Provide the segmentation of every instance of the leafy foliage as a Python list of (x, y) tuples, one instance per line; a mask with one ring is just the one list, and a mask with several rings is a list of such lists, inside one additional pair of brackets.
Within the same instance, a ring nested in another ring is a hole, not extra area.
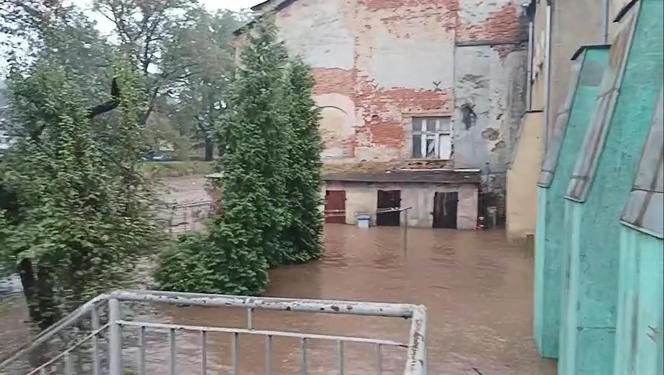
[(111, 80), (107, 75), (112, 61), (112, 51), (110, 45), (101, 36), (95, 27), (95, 23), (88, 19), (80, 9), (58, 0), (45, 1), (39, 0), (0, 0), (0, 49), (10, 62), (27, 65), (35, 59), (48, 57), (52, 62), (57, 62), (67, 71), (69, 78), (78, 84), (87, 102), (97, 102), (101, 95), (107, 94), (106, 90), (100, 91), (101, 83)]
[(178, 30), (185, 28), (189, 18), (189, 10), (196, 5), (196, 1), (184, 0), (94, 0), (94, 9), (102, 16), (108, 19), (114, 26), (114, 34), (119, 40), (124, 51), (132, 57), (143, 78), (147, 103), (140, 120), (142, 125), (146, 124), (151, 114), (155, 109), (161, 97), (176, 83), (192, 74), (194, 66), (184, 59), (172, 59), (169, 49), (174, 43)]
[(192, 67), (192, 74), (178, 82), (172, 91), (172, 110), (173, 118), (183, 133), (191, 135), (196, 141), (201, 141), (205, 149), (205, 161), (212, 160), (214, 152), (214, 125), (225, 109), (232, 74), (234, 70), (234, 56), (231, 41), (233, 31), (240, 27), (240, 21), (237, 14), (225, 10), (211, 14), (202, 9), (196, 8), (190, 11), (190, 22), (183, 28), (177, 31), (168, 49), (168, 60), (177, 61), (187, 61)]
[(149, 191), (135, 165), (144, 149), (138, 120), (144, 101), (133, 69), (119, 59), (114, 73), (121, 88), (119, 114), (112, 135), (108, 140), (100, 140), (83, 102), (81, 91), (72, 81), (63, 67), (50, 61), (40, 60), (35, 65), (25, 69), (14, 68), (9, 79), (11, 124), (18, 129), (41, 129), (39, 137), (21, 137), (15, 147), (2, 159), (0, 184), (15, 194), (19, 217), (4, 214), (5, 225), (0, 228), (0, 258), (9, 267), (17, 268), (21, 273), (34, 317), (38, 318), (43, 328), (51, 323), (63, 312), (68, 311), (92, 296), (130, 281), (129, 271), (138, 255), (155, 244), (159, 233), (149, 212), (150, 200)]

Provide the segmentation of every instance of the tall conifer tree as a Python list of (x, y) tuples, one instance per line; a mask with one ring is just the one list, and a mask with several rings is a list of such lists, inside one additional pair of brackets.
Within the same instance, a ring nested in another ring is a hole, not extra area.
[(308, 66), (299, 59), (294, 59), (289, 66), (287, 84), (289, 117), (292, 139), (288, 148), (289, 172), (286, 177), (289, 207), (291, 213), (289, 226), (286, 230), (285, 237), (292, 247), (288, 255), (288, 263), (303, 263), (320, 257), (322, 253), (321, 238), (323, 227), (320, 207), (321, 201), (320, 197), (321, 189), (320, 157), (322, 145), (319, 129), (320, 111), (312, 97), (315, 82)]

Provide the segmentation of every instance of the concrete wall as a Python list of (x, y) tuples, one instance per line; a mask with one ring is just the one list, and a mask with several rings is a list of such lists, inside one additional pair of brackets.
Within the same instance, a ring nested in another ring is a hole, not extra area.
[(542, 125), (542, 112), (526, 113), (511, 168), (507, 173), (506, 219), (506, 228), (508, 239), (512, 241), (525, 240), (526, 235), (535, 233), (537, 198), (537, 191), (536, 186), (539, 175), (539, 169), (541, 165), (542, 151), (542, 136), (543, 132)]
[(664, 279), (663, 275), (664, 265), (663, 250), (664, 244), (662, 240), (627, 227), (622, 227), (620, 237), (620, 273), (619, 286), (615, 368), (614, 375), (651, 374), (662, 374), (662, 356), (664, 355), (662, 345), (662, 328), (664, 324), (662, 312), (664, 289), (663, 290)]
[[(524, 123), (529, 123), (531, 127), (541, 129), (541, 133), (524, 132), (519, 138), (514, 140), (514, 158), (523, 146), (526, 150), (533, 150), (532, 145), (542, 141), (542, 147), (537, 148), (541, 154), (532, 156), (538, 161), (542, 160), (547, 147), (546, 142), (553, 138), (555, 116), (563, 105), (568, 92), (569, 80), (572, 75), (571, 58), (576, 50), (583, 45), (602, 43), (602, 29), (603, 16), (602, 7), (598, 5), (598, 0), (558, 0), (554, 2), (552, 17), (551, 61), (550, 65), (551, 75), (550, 91), (547, 98), (546, 82), (546, 43), (547, 39), (546, 26), (546, 0), (533, 0), (537, 4), (533, 20), (534, 24), (533, 39), (533, 57), (531, 69), (531, 111), (545, 111), (546, 113), (534, 117), (529, 115)], [(539, 173), (541, 165), (530, 162), (519, 164), (514, 160), (507, 175), (513, 177), (513, 184), (507, 183), (508, 197), (506, 217), (508, 236), (515, 239), (530, 233), (534, 233), (535, 227), (534, 205), (536, 200), (536, 192), (535, 185), (527, 185), (525, 180), (519, 183), (515, 182), (524, 177), (532, 181), (532, 177)], [(524, 197), (526, 193), (527, 198), (522, 205), (514, 197)], [(530, 139), (528, 133), (543, 139)], [(508, 192), (513, 185), (518, 191)], [(550, 118), (548, 128), (545, 121), (546, 117)], [(550, 111), (546, 111), (548, 98)], [(510, 196), (514, 196), (510, 207)]]
[[(501, 0), (489, 2), (470, 0), (383, 1), (375, 0), (297, 0), (277, 12), (276, 22), (290, 52), (301, 55), (312, 68), (316, 79), (315, 100), (323, 108), (321, 127), (325, 148), (322, 159), (326, 163), (355, 163), (365, 161), (385, 162), (410, 159), (412, 153), (410, 132), (412, 116), (450, 116), (454, 125), (454, 149), (453, 160), (458, 166), (480, 168), (490, 161), (492, 170), (502, 172), (518, 125), (518, 114), (524, 110), (525, 32), (519, 4), (516, 0)], [(468, 118), (473, 115), (468, 109), (478, 116), (470, 124)]]
[(551, 125), (549, 129), (549, 140), (553, 134), (552, 124), (555, 120), (555, 115), (564, 103), (568, 90), (571, 73), (571, 57), (578, 48), (583, 45), (592, 45), (606, 43), (603, 39), (603, 26), (604, 15), (602, 7), (602, 0), (556, 0), (554, 4), (551, 73), (551, 88), (549, 121)]
[[(574, 52), (582, 45), (593, 45), (606, 43), (603, 39), (603, 30), (604, 14), (601, 0), (555, 0), (552, 13), (551, 70), (550, 107), (549, 119), (552, 123), (566, 96), (571, 74), (571, 58)], [(545, 109), (546, 100), (546, 76), (545, 72), (546, 44), (546, 0), (533, 0), (538, 2), (534, 22), (534, 43), (532, 104), (533, 110)], [(550, 139), (552, 130), (548, 132)]]
[(455, 55), (456, 73), (455, 91), (456, 95), (454, 124), (455, 160), (455, 167), (482, 167), (486, 162), (490, 163), (492, 172), (505, 172), (511, 145), (513, 145), (517, 135), (520, 118), (525, 110), (526, 67), (523, 63), (528, 53), (519, 46), (511, 46), (514, 51), (496, 49), (490, 46), (467, 46), (458, 48)]
[[(369, 183), (347, 182), (327, 182), (323, 188), (323, 195), (326, 190), (346, 190), (346, 224), (357, 224), (356, 215), (360, 213), (374, 213), (377, 209), (377, 198), (378, 190), (401, 190), (401, 207), (413, 207), (408, 216), (408, 225), (415, 227), (426, 227), (431, 228), (433, 224), (433, 217), (434, 197), (436, 192), (459, 192), (459, 198), (457, 216), (458, 229), (475, 229), (477, 225), (478, 199), (478, 187), (474, 185), (424, 184), (416, 183)], [(375, 214), (371, 221), (375, 223)], [(403, 226), (404, 214), (401, 218)]]

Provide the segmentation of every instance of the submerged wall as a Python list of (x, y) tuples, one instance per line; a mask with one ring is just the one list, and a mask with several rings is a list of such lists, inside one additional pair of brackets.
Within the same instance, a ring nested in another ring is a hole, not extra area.
[(612, 374), (615, 352), (615, 339), (621, 226), (618, 219), (626, 200), (648, 130), (662, 80), (662, 0), (640, 0), (621, 21), (621, 29), (611, 48), (610, 64), (603, 81), (600, 96), (568, 192), (571, 208), (565, 219), (572, 226), (568, 241), (565, 245), (570, 252), (565, 264), (564, 295), (559, 375)]
[(662, 374), (662, 363), (664, 352), (662, 345), (664, 278), (664, 241), (664, 86), (660, 92), (647, 141), (644, 146), (638, 170), (635, 175), (633, 187), (621, 216), (622, 227), (621, 232), (616, 341), (615, 375), (644, 374)]
[(562, 247), (567, 234), (564, 229), (564, 195), (577, 158), (581, 150), (584, 136), (591, 119), (603, 73), (608, 61), (608, 47), (585, 47), (577, 56), (572, 67), (572, 80), (567, 100), (557, 115), (552, 139), (538, 181), (537, 228), (536, 233), (535, 262), (534, 317), (533, 322), (535, 342), (541, 355), (545, 357), (557, 358), (560, 328), (562, 264)]
[(621, 228), (620, 272), (618, 305), (619, 311), (617, 324), (616, 341), (615, 375), (650, 374), (654, 375), (662, 374), (662, 358), (663, 354), (662, 339), (662, 329), (664, 325), (662, 314), (664, 271), (664, 263), (663, 252), (664, 242), (660, 239), (627, 227)]
[[(412, 207), (408, 215), (408, 226), (417, 227), (432, 228), (433, 218), (434, 197), (436, 192), (458, 192), (457, 225), (458, 229), (476, 229), (477, 225), (478, 199), (478, 185), (464, 184), (464, 185), (420, 183), (375, 183), (327, 181), (322, 190), (344, 190), (346, 194), (346, 224), (357, 224), (357, 214), (364, 213), (375, 213), (377, 209), (378, 190), (401, 190), (401, 208)], [(401, 225), (404, 225), (405, 215), (401, 215)], [(373, 214), (372, 222), (376, 223), (376, 218)]]
[(542, 112), (530, 112), (525, 115), (513, 161), (511, 167), (507, 173), (506, 219), (506, 230), (509, 241), (516, 241), (525, 240), (526, 235), (534, 234), (537, 208), (537, 191), (536, 187), (543, 150), (543, 141)]

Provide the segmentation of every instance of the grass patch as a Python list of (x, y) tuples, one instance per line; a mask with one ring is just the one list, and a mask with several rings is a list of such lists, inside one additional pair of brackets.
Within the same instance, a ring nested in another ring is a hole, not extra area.
[(213, 173), (215, 172), (215, 162), (195, 161), (171, 161), (169, 162), (146, 162), (141, 165), (141, 168), (145, 177), (152, 179), (187, 176), (194, 175), (203, 175)]

